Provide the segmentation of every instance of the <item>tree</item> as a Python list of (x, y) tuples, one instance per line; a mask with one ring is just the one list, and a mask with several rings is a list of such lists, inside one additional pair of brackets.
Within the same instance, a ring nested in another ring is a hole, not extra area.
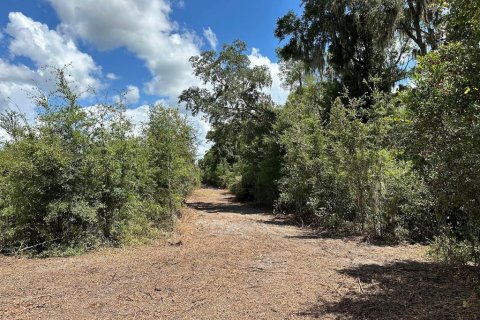
[(468, 259), (480, 265), (480, 205), (478, 175), (480, 171), (480, 132), (478, 122), (480, 115), (480, 75), (478, 42), (480, 38), (476, 40), (467, 39), (463, 42), (456, 42), (441, 46), (438, 50), (431, 52), (421, 59), (414, 81), (416, 87), (409, 91), (405, 102), (411, 114), (412, 130), (410, 149), (417, 166), (425, 176), (431, 192), (435, 197), (436, 208), (447, 230), (446, 234), (455, 240), (466, 241), (468, 249)]
[[(388, 93), (375, 92), (371, 99), (374, 103), (366, 123), (358, 117), (358, 113), (365, 112), (363, 105), (366, 99), (345, 96), (336, 99), (332, 102), (324, 83), (311, 83), (302, 90), (291, 94), (279, 117), (277, 128), (283, 152), (281, 175), (279, 182), (280, 196), (277, 202), (278, 209), (290, 212), (300, 221), (323, 229), (348, 230), (369, 236), (392, 240), (401, 240), (426, 239), (437, 230), (431, 227), (435, 222), (428, 213), (428, 196), (425, 186), (417, 173), (413, 171), (411, 162), (403, 160), (404, 146), (396, 142), (396, 134), (402, 131), (404, 114), (398, 106), (398, 98)], [(322, 99), (324, 105), (331, 104), (329, 121), (323, 121), (324, 110), (320, 107)]]
[(448, 0), (448, 13), (445, 17), (446, 43), (419, 59), (419, 65), (413, 78), (415, 87), (406, 92), (404, 102), (411, 117), (411, 134), (409, 138), (409, 152), (417, 168), (421, 172), (427, 183), (430, 192), (433, 196), (435, 208), (442, 224), (443, 234), (435, 243), (434, 251), (439, 258), (450, 263), (464, 263), (473, 262), (480, 265), (480, 204), (478, 196), (480, 192), (478, 181), (480, 150), (480, 138), (478, 125), (480, 98), (479, 77), (480, 15), (480, 6), (477, 1), (467, 0)]
[(290, 59), (291, 60), (281, 60), (279, 64), (280, 66), (280, 74), (282, 82), (282, 86), (287, 89), (291, 91), (300, 90), (307, 84), (308, 78), (312, 77), (312, 75), (308, 70), (307, 66), (302, 61)]
[(436, 50), (444, 40), (444, 27), (446, 7), (445, 1), (439, 0), (403, 0), (403, 13), (398, 22), (398, 26), (401, 32), (408, 36), (416, 45), (415, 55), (424, 56), (431, 50)]
[(480, 45), (478, 42), (480, 38), (480, 2), (473, 0), (449, 0), (449, 13), (446, 18), (447, 24), (446, 28), (447, 36), (447, 40), (450, 42), (458, 41), (469, 45), (476, 49)]
[(248, 199), (254, 199), (260, 202), (273, 202), (276, 193), (275, 180), (278, 174), (278, 146), (274, 140), (270, 139), (276, 116), (276, 110), (270, 96), (265, 90), (271, 85), (271, 77), (266, 66), (252, 66), (248, 57), (245, 53), (247, 44), (237, 40), (233, 44), (224, 46), (220, 52), (208, 51), (190, 59), (195, 73), (203, 82), (205, 88), (193, 87), (183, 91), (179, 98), (180, 102), (185, 102), (187, 107), (195, 114), (204, 113), (212, 125), (212, 130), (207, 134), (207, 138), (214, 142), (214, 146), (202, 162), (205, 180), (214, 182), (221, 186), (229, 185), (239, 198)]
[(205, 85), (209, 84), (210, 88), (192, 87), (182, 92), (179, 98), (179, 102), (185, 102), (187, 107), (195, 114), (202, 112), (206, 114), (213, 127), (218, 127), (240, 121), (262, 121), (266, 117), (271, 116), (272, 101), (270, 96), (263, 91), (271, 85), (271, 77), (266, 66), (259, 66), (251, 67), (249, 58), (245, 55), (246, 44), (240, 41), (236, 41), (231, 45), (225, 45), (220, 53), (213, 51), (207, 51), (190, 59), (193, 67), (195, 76), (199, 77)]
[[(359, 97), (366, 93), (371, 93), (374, 87), (382, 91), (388, 92), (396, 82), (405, 78), (409, 67), (409, 59), (419, 55), (425, 55), (430, 49), (436, 49), (443, 39), (443, 20), (446, 10), (441, 1), (428, 0), (303, 0), (304, 13), (299, 17), (291, 11), (278, 20), (275, 35), (280, 39), (289, 41), (278, 51), (283, 60), (303, 61), (313, 71), (332, 81), (337, 81), (348, 89), (352, 96)], [(411, 41), (417, 47), (412, 54)]]
[(379, 88), (386, 91), (390, 89), (395, 82), (403, 78), (404, 74), (398, 65), (408, 48), (404, 45), (395, 47), (394, 35), (396, 31), (396, 21), (401, 11), (401, 6), (398, 0), (381, 1), (347, 0), (340, 1), (328, 0), (307, 0), (302, 2), (304, 9), (302, 16), (298, 18), (292, 11), (278, 20), (275, 35), (281, 40), (288, 39), (288, 43), (278, 50), (280, 55), (285, 60), (303, 60), (310, 69), (321, 74), (346, 86), (351, 94), (358, 97), (367, 92), (371, 92), (371, 86), (367, 82), (376, 77)]

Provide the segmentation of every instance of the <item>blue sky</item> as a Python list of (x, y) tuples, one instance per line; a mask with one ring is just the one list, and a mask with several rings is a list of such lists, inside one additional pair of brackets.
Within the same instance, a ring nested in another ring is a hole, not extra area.
[[(208, 49), (219, 49), (223, 43), (230, 43), (238, 38), (247, 42), (252, 65), (264, 64), (270, 68), (273, 80), (271, 91), (273, 99), (278, 103), (284, 102), (288, 94), (280, 85), (275, 48), (279, 46), (278, 40), (273, 36), (276, 20), (290, 10), (300, 11), (300, 0), (246, 0), (238, 1), (212, 0), (67, 0), (2, 0), (0, 11), (0, 111), (15, 104), (24, 112), (33, 117), (33, 107), (24, 93), (35, 86), (48, 88), (45, 72), (40, 67), (47, 65), (59, 67), (70, 63), (72, 78), (81, 90), (91, 86), (100, 92), (106, 92), (114, 98), (121, 91), (126, 90), (126, 99), (132, 119), (137, 123), (145, 120), (148, 109), (146, 105), (161, 101), (169, 105), (175, 105), (178, 94), (190, 86), (199, 84), (192, 74), (188, 58)], [(208, 128), (208, 123), (193, 117), (192, 122), (203, 138)], [(86, 105), (94, 103), (93, 97), (86, 95), (83, 101)], [(206, 148), (203, 141), (200, 152)]]

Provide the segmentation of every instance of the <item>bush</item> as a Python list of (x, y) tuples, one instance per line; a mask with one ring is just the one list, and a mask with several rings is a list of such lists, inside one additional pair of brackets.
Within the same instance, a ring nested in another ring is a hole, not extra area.
[(452, 43), (444, 46), (421, 59), (415, 78), (415, 87), (406, 95), (405, 102), (411, 115), (412, 122), (410, 151), (417, 166), (424, 176), (429, 190), (434, 198), (434, 206), (446, 230), (452, 230), (448, 237), (454, 237), (458, 243), (467, 245), (470, 249), (470, 260), (480, 265), (480, 205), (478, 176), (480, 171), (480, 133), (478, 121), (480, 114), (480, 64), (480, 55), (477, 42), (476, 47), (460, 43)]
[(279, 209), (293, 212), (299, 220), (326, 228), (348, 228), (355, 232), (391, 240), (422, 240), (432, 237), (435, 232), (435, 219), (430, 213), (429, 193), (420, 176), (414, 170), (411, 162), (404, 159), (404, 148), (394, 137), (398, 132), (404, 130), (405, 114), (398, 106), (398, 99), (384, 94), (376, 93), (367, 99), (373, 104), (371, 111), (366, 109), (366, 99), (362, 98), (351, 99), (346, 95), (337, 99), (330, 110), (330, 117), (327, 121), (323, 120), (323, 109), (318, 107), (318, 91), (315, 85), (290, 97), (284, 111), (280, 126), (284, 128), (280, 138), (285, 150), (280, 187), (280, 197), (277, 205)]
[(196, 181), (194, 138), (191, 128), (176, 111), (157, 106), (151, 108), (149, 119), (141, 136), (134, 136), (123, 105), (98, 105), (93, 108), (82, 108), (65, 77), (63, 70), (57, 70), (58, 88), (51, 96), (39, 95), (35, 100), (39, 109), (35, 125), (29, 125), (20, 114), (9, 112), (1, 117), (0, 125), (11, 137), (0, 150), (0, 251), (8, 253), (29, 251), (46, 254), (61, 254), (89, 250), (105, 244), (119, 245), (153, 237), (162, 230), (170, 228), (183, 198), (190, 192)]
[(440, 262), (448, 265), (453, 267), (457, 267), (464, 266), (471, 262), (472, 253), (469, 242), (459, 240), (455, 237), (444, 235), (442, 235), (435, 238), (431, 245), (428, 254), (434, 259)]

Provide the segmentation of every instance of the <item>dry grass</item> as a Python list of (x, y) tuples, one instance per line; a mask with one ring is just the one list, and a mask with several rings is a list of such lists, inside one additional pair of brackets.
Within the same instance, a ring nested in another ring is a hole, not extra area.
[(154, 245), (105, 250), (73, 258), (33, 259), (0, 257), (0, 319), (267, 319), (299, 319), (310, 318), (333, 319), (480, 319), (480, 307), (467, 271), (459, 278), (424, 258), (425, 248), (421, 246), (376, 246), (363, 243), (357, 239), (346, 240), (323, 238), (268, 215), (258, 209), (234, 202), (226, 191), (213, 189), (200, 189), (192, 196), (176, 232), (170, 241)]

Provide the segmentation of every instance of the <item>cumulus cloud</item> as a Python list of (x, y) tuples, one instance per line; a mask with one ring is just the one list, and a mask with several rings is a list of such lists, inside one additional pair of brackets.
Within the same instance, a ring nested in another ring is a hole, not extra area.
[(96, 76), (101, 72), (100, 68), (96, 65), (92, 57), (87, 54), (80, 51), (73, 41), (63, 36), (54, 30), (50, 30), (47, 25), (35, 21), (19, 12), (11, 12), (9, 15), (9, 22), (5, 30), (8, 35), (12, 37), (8, 47), (10, 52), (14, 56), (21, 56), (26, 57), (35, 63), (38, 68), (49, 66), (61, 68), (68, 65), (68, 73), (78, 86), (83, 91), (90, 87), (97, 88), (101, 85)]
[(115, 102), (118, 102), (122, 100), (127, 104), (134, 104), (138, 102), (140, 97), (140, 93), (139, 88), (133, 85), (128, 85), (126, 89), (121, 95), (117, 95), (113, 98)]
[(260, 50), (255, 48), (253, 48), (251, 53), (248, 57), (252, 66), (267, 66), (271, 74), (272, 80), (272, 85), (270, 89), (270, 93), (274, 102), (278, 104), (284, 104), (290, 91), (283, 89), (280, 77), (280, 69), (279, 64), (271, 61), (268, 57), (261, 55)]
[[(183, 29), (174, 21), (170, 17), (172, 6), (183, 7), (183, 1), (160, 0), (122, 0), (108, 1), (86, 0), (49, 0), (60, 18), (61, 22), (59, 29), (77, 39), (81, 39), (92, 44), (101, 50), (108, 50), (120, 47), (124, 47), (143, 61), (153, 77), (145, 85), (144, 89), (146, 93), (163, 97), (167, 105), (176, 105), (178, 95), (185, 89), (191, 86), (200, 85), (200, 81), (193, 75), (193, 71), (189, 61), (190, 57), (200, 54), (202, 40), (193, 32)], [(201, 153), (208, 148), (204, 138), (209, 127), (202, 119), (191, 117), (192, 123), (199, 133)], [(215, 48), (218, 42), (214, 31), (210, 28), (206, 28), (203, 35), (211, 47)], [(132, 112), (136, 118), (144, 117), (145, 108), (139, 107)]]
[(13, 65), (1, 59), (0, 60), (0, 83), (15, 83), (19, 84), (28, 83), (33, 83), (39, 79), (39, 74), (35, 72), (29, 68), (23, 65)]
[(34, 115), (34, 106), (29, 97), (34, 90), (35, 84), (39, 82), (42, 76), (37, 72), (34, 71), (23, 65), (13, 65), (1, 59), (0, 60), (0, 112), (3, 112), (7, 109), (13, 109), (16, 111), (24, 113), (29, 119), (33, 119)]
[(169, 16), (171, 12), (170, 2), (166, 0), (124, 0), (108, 1), (86, 0), (50, 0), (61, 20), (61, 30), (91, 43), (102, 50), (124, 47), (144, 61), (152, 76), (152, 80), (145, 85), (147, 93), (176, 98), (182, 90), (198, 83), (192, 73), (189, 58), (200, 53), (199, 48), (200, 41), (194, 33), (181, 29)]
[(131, 122), (133, 126), (133, 134), (137, 136), (139, 136), (141, 133), (143, 125), (148, 122), (148, 117), (150, 106), (147, 105), (143, 105), (136, 108), (126, 110), (126, 115), (127, 117)]
[(81, 52), (71, 40), (54, 30), (50, 30), (47, 25), (35, 21), (19, 12), (10, 12), (9, 17), (9, 22), (5, 29), (5, 34), (9, 36), (4, 39), (8, 43), (8, 50), (12, 58), (19, 56), (27, 58), (33, 62), (36, 68), (30, 68), (24, 65), (0, 59), (0, 112), (7, 108), (23, 112), (29, 120), (34, 118), (34, 106), (30, 98), (36, 89), (49, 90), (54, 86), (52, 74), (43, 66), (62, 67), (68, 65), (69, 78), (75, 81), (78, 90), (83, 91), (91, 87), (98, 88), (101, 84), (96, 76), (101, 74), (101, 70), (89, 55)]
[(218, 42), (217, 36), (216, 35), (210, 27), (207, 27), (209, 28), (203, 30), (204, 35), (210, 45), (211, 48), (215, 50), (217, 46)]
[(197, 153), (198, 157), (203, 157), (213, 144), (212, 142), (208, 141), (207, 141), (202, 137), (205, 137), (207, 133), (211, 130), (211, 126), (208, 122), (203, 119), (199, 117), (197, 118), (192, 118), (192, 123), (193, 121), (194, 126), (197, 130), (197, 134), (199, 138), (200, 136), (199, 142), (200, 142), (197, 148)]
[(126, 98), (127, 103), (136, 103), (139, 101), (140, 95), (139, 88), (133, 85), (128, 85), (127, 87), (127, 91), (125, 95), (125, 100)]

